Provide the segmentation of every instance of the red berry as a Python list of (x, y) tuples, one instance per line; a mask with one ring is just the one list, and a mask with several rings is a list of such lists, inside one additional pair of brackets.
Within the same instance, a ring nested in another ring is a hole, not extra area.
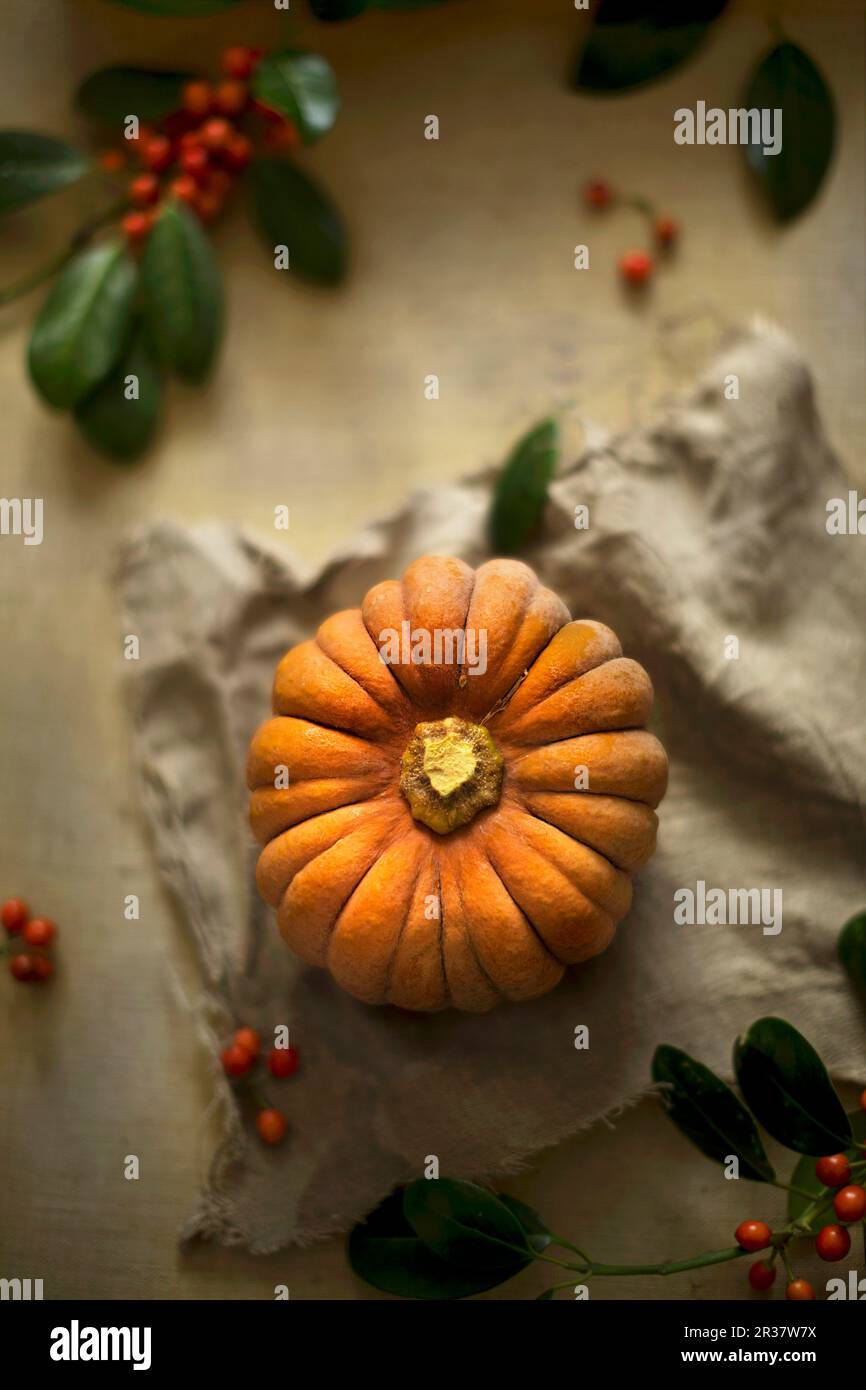
[(32, 980), (33, 974), (34, 957), (26, 954), (16, 954), (9, 959), (9, 971), (15, 979), (21, 982)]
[(34, 918), (27, 923), (22, 935), (30, 946), (47, 948), (56, 934), (56, 925), (50, 919), (40, 918)]
[(824, 1186), (832, 1188), (842, 1187), (848, 1184), (851, 1178), (851, 1172), (849, 1162), (844, 1153), (838, 1153), (833, 1155), (822, 1157), (816, 1162), (815, 1169), (817, 1178)]
[(635, 286), (644, 284), (652, 274), (654, 266), (653, 259), (647, 252), (640, 250), (633, 250), (622, 255), (619, 262), (620, 273), (629, 284)]
[(210, 150), (222, 150), (236, 133), (231, 123), (223, 117), (213, 117), (206, 121), (200, 128), (201, 140), (203, 145)]
[(223, 116), (235, 117), (241, 114), (247, 105), (248, 97), (247, 87), (244, 83), (236, 80), (230, 80), (220, 84), (216, 89), (215, 98), (215, 107)]
[(299, 1064), (298, 1052), (293, 1046), (284, 1048), (274, 1048), (268, 1053), (267, 1062), (270, 1071), (273, 1076), (280, 1079), (287, 1078), (295, 1073)]
[(210, 166), (208, 151), (199, 143), (194, 143), (182, 148), (179, 159), (179, 163), (183, 172), (199, 181), (203, 181), (207, 176)]
[(221, 197), (208, 189), (198, 191), (193, 202), (194, 209), (201, 220), (205, 222), (209, 222), (215, 219), (221, 210), (223, 201)]
[(591, 206), (598, 208), (606, 207), (612, 201), (612, 193), (608, 184), (600, 180), (595, 180), (590, 182), (585, 186), (584, 193), (587, 203)]
[(254, 1029), (250, 1027), (242, 1027), (236, 1031), (234, 1038), (234, 1043), (239, 1046), (244, 1047), (254, 1057), (258, 1056), (261, 1049), (261, 1039), (259, 1033)]
[(168, 188), (174, 198), (187, 203), (194, 204), (199, 192), (199, 186), (193, 177), (188, 174), (183, 174), (174, 179)]
[(265, 134), (263, 143), (266, 149), (271, 152), (278, 153), (293, 152), (301, 147), (302, 141), (300, 134), (296, 126), (290, 121), (281, 119), (278, 124), (274, 124)]
[(245, 1047), (234, 1043), (221, 1052), (221, 1059), (224, 1070), (227, 1075), (233, 1077), (239, 1077), (245, 1075), (252, 1067), (254, 1060), (254, 1055)]
[(228, 141), (222, 153), (222, 157), (229, 168), (239, 171), (246, 167), (252, 158), (253, 148), (251, 141), (245, 135), (238, 133)]
[(182, 90), (181, 97), (183, 109), (191, 115), (202, 118), (207, 115), (211, 109), (213, 100), (213, 93), (210, 85), (206, 81), (194, 80), (185, 84)]
[(775, 1281), (776, 1275), (776, 1268), (762, 1261), (758, 1261), (749, 1268), (748, 1276), (750, 1285), (754, 1290), (761, 1291), (769, 1289)]
[(835, 1224), (830, 1224), (821, 1229), (816, 1238), (816, 1250), (820, 1258), (828, 1262), (834, 1262), (844, 1259), (849, 1252), (851, 1245), (851, 1238), (849, 1232), (842, 1226)]
[(804, 1279), (800, 1278), (794, 1280), (788, 1284), (786, 1291), (786, 1299), (793, 1301), (800, 1301), (815, 1300), (816, 1296), (814, 1290), (809, 1282)]
[(172, 145), (169, 139), (163, 135), (154, 135), (144, 143), (141, 152), (141, 161), (147, 168), (156, 173), (163, 172), (172, 163)]
[(252, 108), (256, 114), (270, 124), (281, 124), (285, 119), (281, 112), (278, 111), (267, 103), (255, 97), (252, 102)]
[(54, 968), (52, 961), (48, 957), (40, 955), (33, 958), (30, 976), (30, 979), (35, 982), (45, 982), (53, 976)]
[(866, 1112), (866, 1090), (865, 1088), (860, 1097), (860, 1106), (863, 1111)]
[(138, 207), (145, 207), (150, 206), (157, 202), (159, 197), (159, 182), (156, 176), (150, 172), (138, 176), (132, 180), (129, 186), (130, 201)]
[(745, 1220), (738, 1225), (735, 1232), (735, 1240), (742, 1249), (753, 1252), (766, 1248), (771, 1243), (772, 1233), (770, 1228), (764, 1221), (754, 1220)]
[(256, 1118), (256, 1127), (261, 1140), (270, 1145), (275, 1145), (280, 1143), (286, 1134), (288, 1123), (284, 1115), (276, 1109), (266, 1109), (259, 1112)]
[(127, 161), (126, 155), (123, 151), (109, 149), (101, 152), (97, 157), (97, 161), (100, 167), (104, 172), (111, 173), (115, 173), (119, 172), (125, 168)]
[(841, 1222), (851, 1223), (860, 1221), (866, 1213), (866, 1190), (858, 1185), (849, 1185), (838, 1191), (833, 1202), (835, 1214)]
[(206, 190), (217, 198), (221, 204), (225, 197), (232, 187), (234, 181), (232, 175), (223, 169), (217, 168), (212, 171), (207, 179)]
[(663, 216), (656, 219), (655, 224), (655, 237), (660, 246), (666, 248), (672, 245), (679, 235), (679, 224), (674, 218)]
[(152, 225), (152, 215), (148, 212), (138, 211), (127, 213), (121, 221), (122, 230), (131, 243), (139, 243), (145, 239)]
[(19, 898), (11, 898), (3, 902), (0, 912), (0, 918), (5, 928), (10, 935), (19, 933), (28, 920), (29, 911), (25, 902)]
[(220, 59), (220, 64), (223, 71), (231, 78), (244, 80), (249, 77), (262, 56), (262, 50), (247, 47), (235, 46), (224, 50)]

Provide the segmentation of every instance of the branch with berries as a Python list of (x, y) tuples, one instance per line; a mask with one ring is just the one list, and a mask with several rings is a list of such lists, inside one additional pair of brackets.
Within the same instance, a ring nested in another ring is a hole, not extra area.
[[(748, 1286), (757, 1293), (771, 1289), (781, 1266), (788, 1301), (814, 1300), (815, 1288), (794, 1269), (795, 1250), (809, 1240), (822, 1261), (835, 1264), (850, 1255), (852, 1227), (860, 1227), (866, 1255), (866, 1089), (855, 1112), (847, 1114), (816, 1051), (792, 1025), (781, 1019), (769, 1017), (757, 1020), (734, 1045), (733, 1063), (739, 1094), (700, 1062), (674, 1046), (660, 1046), (653, 1057), (652, 1072), (665, 1110), (677, 1127), (705, 1156), (724, 1167), (726, 1177), (779, 1189), (787, 1194), (786, 1216), (772, 1227), (765, 1219), (745, 1218), (734, 1231), (734, 1244), (683, 1259), (620, 1265), (596, 1259), (579, 1245), (552, 1232), (537, 1212), (509, 1194), (495, 1193), (473, 1183), (432, 1176), (419, 1179), (394, 1193), (350, 1233), (348, 1250), (351, 1267), (369, 1284), (391, 1294), (419, 1299), (457, 1299), (495, 1288), (535, 1262), (550, 1264), (562, 1273), (538, 1298), (550, 1301), (561, 1289), (586, 1298), (591, 1279), (615, 1276), (671, 1276), (760, 1254), (748, 1269)], [(866, 912), (848, 921), (839, 938), (839, 956), (856, 988), (866, 997)], [(787, 1182), (778, 1179), (767, 1155), (758, 1125), (799, 1158)]]
[(151, 443), (161, 419), (165, 377), (172, 374), (195, 385), (206, 380), (219, 352), (224, 327), (224, 298), (219, 268), (207, 231), (232, 198), (240, 181), (248, 185), (253, 216), (277, 268), (326, 287), (340, 283), (346, 271), (347, 241), (343, 220), (324, 190), (301, 168), (295, 156), (327, 133), (340, 111), (337, 83), (329, 64), (317, 54), (288, 50), (268, 53), (236, 46), (222, 52), (220, 79), (213, 82), (191, 73), (114, 66), (91, 74), (77, 91), (77, 106), (93, 123), (116, 138), (92, 157), (53, 137), (30, 131), (0, 131), (0, 214), (10, 213), (90, 176), (102, 186), (93, 198), (102, 203), (47, 262), (0, 290), (0, 306), (53, 281), (30, 335), (27, 360), (32, 384), (48, 406), (70, 412), (75, 425), (95, 449), (120, 462), (137, 458)]

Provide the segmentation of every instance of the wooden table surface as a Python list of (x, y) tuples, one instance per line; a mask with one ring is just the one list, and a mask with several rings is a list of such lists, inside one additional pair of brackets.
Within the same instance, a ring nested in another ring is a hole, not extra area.
[[(157, 20), (96, 0), (31, 0), (4, 13), (4, 125), (75, 134), (68, 100), (78, 78), (106, 62), (214, 63), (221, 46), (235, 41), (318, 48), (338, 71), (345, 111), (309, 162), (345, 210), (353, 237), (352, 280), (336, 294), (273, 281), (267, 258), (238, 210), (216, 232), (227, 280), (230, 328), (219, 368), (207, 391), (173, 388), (166, 427), (150, 458), (126, 471), (97, 460), (31, 393), (23, 364), (26, 335), (38, 295), (3, 311), (1, 341), (2, 494), (45, 499), (44, 544), (0, 537), (2, 761), (0, 765), (0, 895), (19, 894), (62, 925), (61, 972), (42, 992), (0, 981), (0, 1277), (43, 1277), (47, 1297), (270, 1297), (277, 1281), (299, 1299), (368, 1297), (347, 1267), (340, 1241), (260, 1259), (205, 1246), (179, 1253), (176, 1232), (191, 1207), (208, 1152), (209, 1059), (200, 1053), (189, 1011), (197, 974), (176, 910), (161, 891), (132, 776), (118, 613), (110, 582), (113, 549), (126, 528), (160, 516), (231, 519), (266, 529), (278, 502), (291, 506), (291, 544), (306, 563), (317, 564), (362, 521), (394, 507), (415, 485), (454, 478), (498, 457), (543, 412), (567, 399), (608, 427), (634, 423), (660, 394), (681, 387), (721, 326), (759, 314), (778, 320), (807, 347), (829, 431), (854, 479), (864, 480), (863, 17), (855, 0), (776, 5), (790, 34), (811, 51), (831, 81), (840, 109), (841, 147), (817, 204), (784, 233), (768, 226), (733, 149), (674, 146), (672, 111), (684, 104), (736, 105), (745, 74), (770, 39), (759, 2), (736, 4), (696, 60), (662, 82), (620, 101), (579, 99), (562, 81), (582, 20), (563, 0), (462, 0), (413, 15), (375, 14), (347, 26), (318, 26), (258, 2), (204, 23)], [(741, 1215), (777, 1216), (780, 1204), (726, 1182), (674, 1132), (652, 1101), (540, 1157), (506, 1185), (601, 1258), (662, 1259), (725, 1245)], [(683, 245), (639, 308), (616, 283), (616, 256), (644, 235), (637, 213), (587, 214), (578, 191), (596, 173), (682, 219)], [(52, 252), (91, 204), (92, 188), (81, 188), (6, 221), (0, 233), (4, 283)], [(741, 1296), (743, 1267), (724, 1266), (674, 1280), (601, 1280), (592, 1297)], [(489, 1297), (529, 1297), (547, 1282), (537, 1267)], [(591, 244), (591, 270), (571, 268), (575, 243)], [(141, 921), (123, 919), (126, 894), (141, 896)], [(124, 1155), (140, 1156), (140, 1181), (123, 1179)], [(438, 114), (440, 141), (423, 140), (423, 119)], [(440, 376), (440, 400), (425, 400), (424, 377)]]

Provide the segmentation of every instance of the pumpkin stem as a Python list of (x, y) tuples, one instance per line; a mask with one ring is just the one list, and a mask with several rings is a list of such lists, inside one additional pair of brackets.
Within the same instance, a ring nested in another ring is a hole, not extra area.
[(456, 717), (449, 717), (441, 721), (418, 724), (403, 754), (400, 787), (409, 804), (413, 817), (438, 833), (445, 834), (469, 822), (484, 807), (495, 805), (500, 799), (504, 761), (487, 728)]

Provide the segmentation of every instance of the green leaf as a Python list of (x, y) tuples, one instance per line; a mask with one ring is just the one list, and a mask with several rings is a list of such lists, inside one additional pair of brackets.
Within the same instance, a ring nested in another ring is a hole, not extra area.
[(769, 1017), (758, 1020), (734, 1045), (734, 1067), (739, 1085), (747, 1103), (759, 1122), (782, 1144), (798, 1153), (824, 1155), (843, 1149), (851, 1140), (850, 1124), (822, 1061), (813, 1047), (792, 1025), (778, 1018)]
[[(806, 1208), (825, 1190), (816, 1175), (815, 1164), (819, 1155), (804, 1155), (799, 1160), (790, 1179), (790, 1185), (813, 1194), (808, 1198), (791, 1191), (788, 1198), (788, 1216), (791, 1221), (798, 1220)], [(862, 1146), (866, 1139), (866, 1113), (859, 1109), (849, 1113), (849, 1119), (855, 1140), (860, 1141), (861, 1148), (850, 1147), (843, 1150), (851, 1162), (864, 1160), (864, 1154)], [(866, 1170), (862, 1170), (853, 1180), (864, 1186)], [(827, 1220), (826, 1213), (821, 1219), (823, 1225)]]
[(75, 407), (75, 419), (83, 435), (96, 450), (119, 462), (129, 462), (140, 456), (151, 443), (160, 419), (163, 394), (162, 378), (146, 339), (145, 333), (140, 323), (134, 331), (128, 345), (110, 373), (94, 392)]
[(504, 1270), (514, 1275), (529, 1263), (531, 1256), (522, 1226), (512, 1211), (497, 1197), (473, 1183), (448, 1179), (420, 1179), (405, 1189), (402, 1210), (417, 1235), (439, 1257), (470, 1270)]
[(534, 427), (515, 446), (496, 482), (488, 523), (490, 543), (493, 550), (506, 555), (514, 553), (523, 547), (538, 529), (557, 462), (559, 447), (559, 433), (556, 421), (551, 418)]
[(838, 941), (838, 953), (842, 964), (852, 981), (859, 990), (866, 993), (866, 912), (861, 912), (850, 919), (843, 928)]
[(333, 125), (339, 110), (339, 97), (335, 75), (326, 60), (319, 55), (292, 50), (285, 50), (267, 55), (256, 67), (252, 80), (252, 90), (255, 97), (296, 124), (305, 144), (311, 144), (327, 132)]
[(515, 1197), (504, 1193), (497, 1193), (498, 1200), (509, 1209), (517, 1219), (521, 1226), (530, 1248), (538, 1253), (542, 1253), (550, 1245), (552, 1237), (546, 1225), (538, 1213)]
[(210, 242), (195, 216), (181, 203), (169, 203), (149, 234), (141, 266), (144, 309), (158, 361), (192, 383), (201, 381), (211, 369), (219, 348), (223, 325), (223, 293), (219, 271)]
[(6, 212), (26, 205), (78, 181), (91, 167), (89, 159), (66, 143), (55, 138), (28, 131), (0, 130), (0, 212)]
[(369, 1284), (388, 1293), (416, 1299), (435, 1300), (459, 1299), (495, 1287), (512, 1276), (509, 1270), (470, 1270), (441, 1259), (418, 1237), (407, 1220), (403, 1210), (403, 1194), (402, 1189), (392, 1194), (363, 1222), (353, 1228), (348, 1241), (348, 1255), (352, 1270)]
[(286, 245), (289, 252), (289, 273), (323, 285), (335, 285), (342, 279), (346, 270), (347, 244), (345, 228), (339, 213), (321, 188), (310, 180), (297, 166), (281, 159), (256, 160), (249, 172), (258, 224), (269, 248)]
[(749, 81), (743, 101), (744, 108), (782, 111), (781, 148), (777, 154), (765, 154), (763, 143), (744, 145), (745, 155), (777, 220), (783, 222), (793, 219), (811, 203), (822, 183), (833, 155), (836, 120), (833, 98), (821, 73), (806, 53), (794, 44), (784, 41), (766, 55)]
[(741, 1177), (754, 1181), (772, 1182), (775, 1176), (752, 1116), (730, 1087), (707, 1067), (676, 1047), (663, 1045), (657, 1048), (652, 1061), (652, 1078), (665, 1087), (660, 1093), (663, 1106), (675, 1125), (707, 1157), (723, 1163), (732, 1154), (738, 1158)]
[(366, 9), (367, 0), (309, 0), (311, 10), (314, 17), (324, 22), (339, 22), (356, 17)]
[(115, 4), (157, 16), (194, 18), (212, 15), (231, 8), (239, 4), (241, 0), (112, 0)]
[(68, 264), (50, 291), (37, 318), (30, 340), (28, 361), (31, 378), (43, 399), (56, 408), (71, 408), (104, 379), (116, 361), (128, 336), (138, 277), (136, 265), (121, 240), (109, 240), (83, 252)]
[(143, 121), (158, 120), (181, 106), (181, 90), (192, 74), (182, 72), (149, 70), (119, 66), (102, 69), (91, 74), (81, 85), (76, 94), (76, 104), (89, 117), (119, 127), (128, 115), (133, 114)]
[(603, 0), (596, 12), (572, 80), (575, 87), (598, 94), (617, 94), (655, 80), (689, 58), (701, 45), (710, 26), (726, 7), (726, 0)]

